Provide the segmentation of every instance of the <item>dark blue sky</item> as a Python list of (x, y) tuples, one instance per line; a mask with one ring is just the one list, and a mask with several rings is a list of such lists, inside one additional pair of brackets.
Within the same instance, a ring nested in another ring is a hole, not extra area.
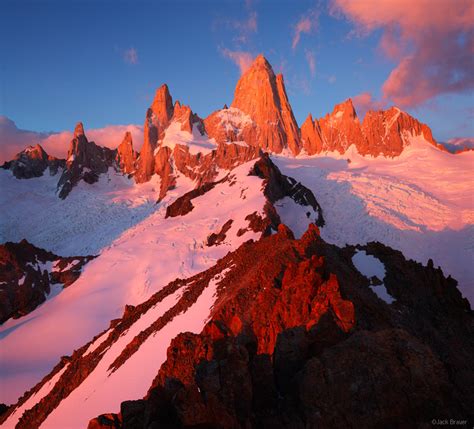
[[(156, 88), (165, 82), (169, 85), (172, 96), (188, 105), (202, 117), (231, 102), (234, 88), (240, 74), (239, 68), (225, 53), (231, 51), (247, 52), (253, 55), (263, 53), (277, 72), (283, 71), (288, 93), (297, 119), (300, 125), (310, 111), (316, 118), (333, 109), (334, 104), (369, 91), (375, 99), (381, 98), (381, 87), (397, 63), (386, 58), (379, 47), (381, 29), (362, 36), (353, 35), (354, 25), (342, 16), (330, 16), (327, 3), (310, 1), (162, 1), (42, 1), (3, 0), (0, 22), (1, 68), (0, 114), (14, 120), (19, 128), (43, 131), (71, 129), (79, 119), (90, 129), (112, 124), (141, 124)], [(472, 116), (472, 97), (468, 93), (434, 97), (415, 109), (404, 108), (430, 125), (437, 139), (474, 135), (473, 127), (469, 118), (469, 108)], [(302, 31), (299, 43), (292, 49), (296, 24), (307, 18), (311, 20), (311, 28)], [(308, 59), (315, 58), (315, 68), (312, 72)], [(131, 49), (137, 54), (134, 61)]]

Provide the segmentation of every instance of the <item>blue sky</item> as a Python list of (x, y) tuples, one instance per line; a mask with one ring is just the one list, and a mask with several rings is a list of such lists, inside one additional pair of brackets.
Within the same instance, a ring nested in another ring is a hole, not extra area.
[[(155, 89), (163, 83), (168, 83), (173, 98), (187, 104), (202, 117), (232, 101), (233, 91), (240, 74), (239, 68), (229, 57), (229, 52), (245, 52), (251, 55), (264, 53), (276, 72), (283, 72), (288, 94), (297, 119), (300, 125), (310, 111), (317, 118), (332, 110), (335, 104), (349, 97), (370, 93), (375, 104), (382, 98), (382, 86), (399, 61), (382, 52), (380, 43), (386, 27), (382, 24), (361, 33), (353, 16), (329, 13), (329, 3), (310, 1), (238, 1), (74, 1), (15, 1), (3, 0), (0, 22), (2, 60), (0, 68), (0, 114), (12, 119), (19, 128), (37, 131), (58, 131), (72, 128), (78, 120), (84, 121), (87, 128), (98, 128), (115, 124), (143, 124), (146, 109), (151, 102)], [(444, 140), (454, 136), (474, 136), (472, 121), (473, 107), (472, 93), (463, 89), (452, 93), (440, 93), (405, 109), (432, 127), (436, 138)], [(303, 27), (298, 43), (294, 46), (297, 24), (307, 21)], [(392, 104), (390, 99), (384, 101), (384, 105)], [(309, 64), (314, 58), (314, 68)]]

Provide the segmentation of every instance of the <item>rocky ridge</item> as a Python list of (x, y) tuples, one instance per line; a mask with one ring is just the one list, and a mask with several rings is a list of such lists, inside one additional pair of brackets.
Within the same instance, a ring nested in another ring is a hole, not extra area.
[(344, 102), (335, 106), (333, 112), (318, 120), (309, 115), (301, 127), (301, 137), (303, 148), (308, 155), (313, 155), (325, 152), (332, 152), (336, 151), (343, 155), (353, 143), (361, 155), (393, 157), (399, 156), (409, 144), (409, 137), (422, 135), (426, 141), (444, 151), (443, 146), (436, 143), (428, 126), (420, 122), (408, 114), (395, 107), (382, 111), (368, 111), (361, 125), (350, 98)]
[[(216, 179), (220, 170), (229, 170), (238, 165), (260, 156), (261, 152), (315, 155), (326, 152), (338, 152), (343, 155), (352, 144), (361, 155), (394, 157), (400, 155), (409, 144), (410, 137), (422, 135), (427, 142), (443, 150), (443, 146), (436, 143), (428, 126), (394, 107), (384, 111), (369, 111), (361, 124), (350, 99), (336, 105), (332, 113), (318, 120), (309, 115), (299, 129), (286, 93), (282, 74), (276, 75), (266, 59), (260, 54), (238, 81), (231, 106), (214, 112), (203, 120), (187, 106), (173, 100), (167, 85), (163, 85), (157, 90), (153, 101), (146, 113), (144, 128), (144, 143), (139, 155), (134, 149), (130, 133), (126, 133), (123, 142), (114, 150), (102, 147), (88, 141), (81, 123), (77, 124), (66, 162), (50, 158), (39, 146), (25, 150), (2, 168), (9, 168), (18, 177), (26, 178), (40, 176), (48, 165), (53, 174), (61, 167), (65, 167), (57, 186), (60, 198), (65, 198), (79, 181), (93, 183), (111, 167), (128, 175), (132, 175), (137, 183), (147, 182), (155, 174), (160, 176), (161, 182), (158, 200), (163, 199), (169, 189), (175, 186), (177, 177), (181, 174), (196, 182), (196, 187)], [(176, 137), (176, 129), (187, 136), (184, 140)]]
[(459, 420), (473, 418), (472, 364), (465, 367), (473, 350), (473, 313), (457, 290), (455, 281), (444, 277), (440, 269), (405, 260), (402, 254), (378, 243), (359, 247), (383, 261), (387, 269), (386, 287), (397, 301), (389, 306), (370, 292), (367, 279), (355, 270), (351, 262), (354, 248), (339, 249), (323, 242), (314, 226), (299, 240), (294, 240), (290, 230), (281, 225), (278, 234), (244, 246), (218, 263), (218, 267), (236, 265), (219, 284), (219, 293), (209, 321), (201, 334), (182, 333), (171, 342), (167, 358), (144, 399), (122, 402), (121, 413), (100, 416), (90, 422), (89, 429), (102, 428), (189, 427), (289, 427), (341, 427), (350, 422), (355, 427), (430, 427), (433, 416), (450, 415)]
[(52, 286), (56, 285), (62, 288), (68, 287), (78, 279), (85, 264), (95, 257), (91, 256), (84, 256), (62, 257), (35, 246), (25, 240), (18, 243), (8, 242), (0, 246), (0, 324), (12, 317), (17, 318), (22, 317), (32, 311), (39, 305), (44, 302), (52, 291)]
[(4, 163), (1, 168), (11, 170), (14, 176), (19, 179), (28, 179), (42, 176), (48, 167), (51, 175), (55, 175), (61, 169), (65, 167), (65, 160), (59, 159), (48, 155), (39, 143), (35, 146), (29, 146), (15, 156), (13, 160)]
[[(254, 242), (249, 241), (219, 261), (210, 269), (186, 280), (177, 279), (139, 306), (126, 308), (122, 318), (112, 322), (108, 330), (61, 361), (49, 376), (20, 400), (19, 405), (40, 389), (43, 384), (61, 372), (59, 379), (45, 397), (21, 417), (17, 428), (38, 427), (66, 396), (82, 383), (99, 363), (103, 354), (141, 317), (168, 296), (181, 290), (178, 301), (163, 315), (149, 324), (111, 363), (109, 371), (117, 371), (134, 355), (145, 341), (190, 307), (218, 277), (216, 298), (208, 321), (200, 334), (184, 332), (173, 339), (168, 349), (167, 357), (144, 398), (123, 402), (119, 413), (103, 415), (91, 421), (89, 428), (202, 427), (284, 427), (290, 422), (293, 427), (339, 427), (349, 421), (360, 427), (428, 427), (434, 415), (448, 415), (458, 418), (473, 418), (471, 405), (474, 398), (471, 357), (473, 350), (474, 321), (472, 311), (457, 289), (454, 279), (444, 277), (441, 269), (405, 260), (402, 254), (378, 243), (342, 249), (326, 244), (313, 224), (299, 241), (285, 225), (279, 225), (278, 232)], [(370, 280), (357, 271), (352, 262), (353, 253), (362, 249), (382, 261), (386, 266), (385, 287), (395, 300), (391, 305), (383, 301), (370, 289)], [(91, 345), (100, 337), (104, 339), (91, 351)], [(3, 420), (16, 408), (11, 407)]]

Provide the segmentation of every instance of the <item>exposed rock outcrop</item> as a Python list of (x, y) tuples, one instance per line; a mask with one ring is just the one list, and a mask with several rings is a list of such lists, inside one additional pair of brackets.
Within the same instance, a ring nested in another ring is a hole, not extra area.
[(195, 181), (197, 188), (208, 182), (214, 181), (220, 170), (230, 170), (237, 166), (260, 156), (261, 152), (259, 148), (252, 146), (229, 143), (217, 144), (217, 147), (208, 153), (195, 153), (191, 152), (188, 146), (183, 144), (176, 144), (173, 149), (166, 146), (162, 146), (157, 150), (155, 158), (155, 173), (161, 177), (160, 191), (159, 200), (163, 199), (169, 189), (171, 189), (175, 186), (177, 175), (181, 174)]
[[(175, 338), (168, 349), (168, 357), (144, 399), (123, 402), (120, 413), (115, 418), (114, 428), (179, 427), (284, 427), (290, 421), (295, 428), (316, 427), (343, 427), (349, 422), (356, 427), (428, 427), (435, 416), (449, 415), (457, 419), (474, 418), (471, 407), (474, 391), (472, 387), (473, 315), (452, 279), (446, 279), (439, 269), (405, 260), (401, 254), (377, 243), (363, 247), (366, 251), (379, 257), (387, 267), (386, 286), (397, 301), (392, 306), (381, 302), (369, 288), (367, 280), (355, 270), (351, 262), (353, 248), (339, 249), (323, 242), (314, 226), (298, 241), (283, 225), (278, 233), (254, 243), (248, 243), (219, 262), (214, 269), (193, 278), (193, 291), (214, 276), (216, 271), (235, 265), (220, 283), (212, 317), (201, 334), (182, 333)], [(107, 414), (107, 423), (113, 419)]]
[(158, 142), (163, 136), (166, 128), (169, 124), (173, 115), (173, 105), (171, 96), (168, 87), (165, 83), (157, 90), (152, 104), (147, 111), (144, 126), (144, 143), (142, 147), (138, 161), (138, 168), (134, 179), (139, 183), (148, 181), (154, 173), (155, 169), (155, 150), (158, 146)]
[(48, 167), (51, 175), (54, 175), (58, 172), (59, 168), (64, 168), (65, 164), (65, 160), (59, 159), (48, 155), (39, 143), (35, 146), (29, 146), (15, 156), (13, 160), (5, 162), (2, 166), (2, 168), (11, 170), (15, 177), (19, 179), (28, 179), (42, 176)]
[(131, 133), (127, 131), (122, 142), (117, 149), (115, 160), (120, 171), (126, 174), (131, 174), (135, 171), (136, 167), (136, 162), (138, 154), (134, 151), (132, 137)]
[(231, 108), (215, 112), (205, 119), (206, 134), (220, 142), (225, 140), (232, 141), (244, 141), (248, 144), (258, 146), (265, 151), (280, 153), (287, 148), (294, 154), (300, 153), (300, 146), (299, 129), (287, 97), (282, 75), (275, 76), (271, 66), (261, 54), (255, 60), (251, 67), (244, 73), (237, 83)]
[(94, 256), (61, 257), (31, 244), (25, 240), (18, 243), (8, 242), (0, 246), (0, 324), (11, 317), (16, 318), (23, 316), (34, 310), (39, 305), (44, 302), (51, 291), (51, 286), (56, 284), (64, 287), (68, 287), (77, 280), (80, 275), (82, 268)]
[[(459, 420), (472, 418), (473, 387), (474, 319), (468, 303), (462, 298), (453, 279), (445, 277), (440, 269), (405, 260), (402, 254), (378, 243), (360, 247), (381, 260), (386, 267), (385, 286), (396, 302), (386, 304), (371, 290), (369, 281), (352, 264), (353, 247), (341, 249), (323, 242), (316, 227), (312, 224), (300, 240), (295, 240), (290, 230), (281, 224), (277, 233), (245, 244), (219, 261), (212, 268), (189, 279), (173, 281), (141, 305), (127, 308), (122, 318), (113, 322), (106, 338), (91, 352), (85, 353), (91, 343), (85, 345), (57, 366), (44, 382), (64, 367), (59, 381), (37, 406), (25, 412), (17, 428), (35, 427), (94, 370), (104, 352), (150, 309), (180, 289), (178, 302), (139, 334), (110, 365), (110, 371), (118, 371), (143, 344), (177, 315), (187, 311), (216, 277), (221, 275), (210, 319), (200, 334), (180, 333), (170, 344), (165, 361), (144, 398), (123, 402), (119, 414), (106, 414), (93, 420), (89, 428), (206, 427), (284, 427), (290, 421), (294, 428), (317, 427), (344, 427), (348, 422), (357, 427), (427, 427), (435, 416), (448, 415)], [(42, 386), (40, 382), (23, 400)]]
[(80, 122), (75, 126), (74, 136), (71, 142), (66, 162), (66, 166), (59, 180), (57, 189), (59, 197), (63, 199), (67, 197), (71, 190), (75, 186), (82, 180), (90, 184), (97, 182), (100, 174), (107, 172), (109, 168), (113, 166), (116, 155), (116, 150), (112, 150), (108, 148), (99, 146), (93, 142), (89, 142), (84, 132), (83, 124)]
[(427, 125), (423, 124), (408, 114), (395, 107), (385, 110), (367, 112), (361, 125), (350, 99), (334, 107), (333, 112), (318, 120), (309, 115), (301, 127), (301, 137), (303, 148), (307, 154), (312, 155), (324, 152), (331, 152), (336, 151), (343, 155), (351, 145), (355, 146), (358, 152), (362, 155), (393, 157), (400, 155), (409, 144), (410, 137), (422, 136), (426, 141), (439, 149), (444, 150), (443, 146), (437, 143), (434, 139), (430, 129)]
[(381, 155), (391, 157), (400, 155), (407, 145), (409, 136), (423, 136), (426, 141), (442, 150), (442, 146), (437, 144), (433, 137), (430, 129), (427, 125), (423, 124), (408, 114), (395, 107), (393, 107), (387, 110), (374, 112), (368, 111), (362, 124), (362, 131), (366, 140), (361, 141), (357, 146), (359, 154), (377, 156)]

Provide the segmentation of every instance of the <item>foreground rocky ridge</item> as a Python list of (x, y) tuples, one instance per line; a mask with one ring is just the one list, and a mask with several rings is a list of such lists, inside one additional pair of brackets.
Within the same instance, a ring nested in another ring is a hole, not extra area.
[[(107, 350), (157, 305), (177, 293), (179, 298), (166, 312), (146, 325), (110, 364), (109, 371), (119, 371), (148, 340), (159, 333), (181, 314), (186, 314), (208, 289), (217, 287), (210, 316), (201, 333), (182, 332), (169, 345), (166, 361), (161, 367), (144, 399), (123, 402), (120, 413), (104, 415), (92, 420), (88, 428), (203, 427), (337, 427), (350, 423), (359, 427), (428, 427), (434, 417), (446, 415), (461, 419), (472, 418), (473, 385), (474, 321), (472, 311), (457, 289), (455, 280), (445, 277), (440, 269), (405, 260), (402, 254), (378, 243), (342, 249), (324, 243), (314, 225), (297, 241), (287, 227), (280, 225), (277, 233), (245, 244), (219, 261), (210, 269), (187, 280), (177, 279), (139, 306), (126, 308), (122, 318), (112, 322), (109, 329), (59, 363), (52, 373), (21, 400), (19, 406), (53, 378), (57, 379), (49, 392), (20, 418), (17, 428), (37, 427), (94, 371)], [(395, 302), (387, 305), (370, 288), (371, 281), (359, 273), (351, 261), (356, 250), (363, 250), (381, 260), (386, 266), (385, 286)], [(16, 405), (3, 418), (7, 418)]]
[(24, 240), (19, 243), (7, 243), (0, 245), (0, 324), (12, 317), (17, 319), (29, 313), (46, 300), (48, 296), (52, 291), (52, 286), (67, 287), (74, 283), (80, 275), (84, 265), (91, 260), (94, 256), (84, 256), (62, 257), (35, 246)]
[(433, 417), (448, 415), (460, 420), (474, 418), (471, 407), (474, 397), (472, 365), (469, 358), (473, 351), (473, 314), (457, 290), (455, 281), (444, 277), (441, 270), (404, 260), (402, 254), (375, 242), (359, 248), (379, 257), (387, 268), (386, 287), (397, 301), (389, 306), (370, 292), (367, 281), (350, 263), (354, 248), (340, 249), (322, 242), (315, 227), (311, 227), (301, 240), (294, 240), (290, 231), (281, 226), (277, 235), (244, 246), (218, 264), (237, 264), (219, 284), (219, 293), (210, 320), (200, 335), (182, 333), (173, 340), (168, 350), (168, 356), (144, 400), (123, 402), (119, 415), (103, 415), (90, 422), (89, 429), (98, 428), (193, 427), (229, 428), (234, 427), (343, 427), (349, 423), (355, 427), (430, 427)]

